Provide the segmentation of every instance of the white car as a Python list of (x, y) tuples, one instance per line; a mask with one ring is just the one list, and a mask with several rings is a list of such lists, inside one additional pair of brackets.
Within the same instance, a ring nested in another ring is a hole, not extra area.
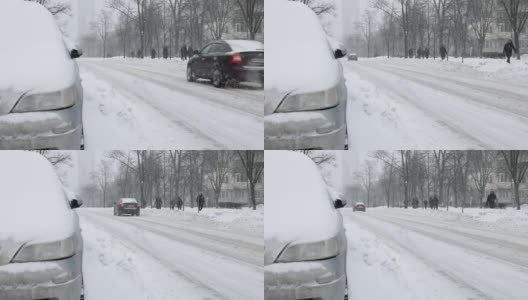
[(265, 156), (265, 183), (266, 204), (265, 209), (265, 243), (264, 274), (265, 286), (264, 295), (266, 300), (279, 299), (289, 300), (304, 299), (343, 300), (346, 294), (346, 256), (347, 242), (343, 226), (342, 216), (337, 209), (347, 204), (343, 199), (333, 199), (315, 163), (302, 153), (286, 151), (266, 151)]
[(0, 300), (21, 299), (45, 299), (68, 300), (81, 298), (83, 281), (82, 272), (82, 262), (83, 244), (78, 216), (74, 209), (82, 205), (81, 200), (69, 198), (50, 162), (38, 153), (21, 151), (0, 151), (0, 232)]
[(12, 0), (1, 0), (0, 5), (0, 36), (2, 40), (0, 50), (0, 149), (45, 149), (78, 150), (83, 147), (82, 107), (83, 101), (83, 91), (78, 67), (74, 59), (79, 57), (83, 52), (78, 49), (69, 49), (57, 24), (55, 19), (47, 9), (35, 2)]
[(273, 22), (266, 22), (266, 43), (267, 51), (265, 81), (265, 149), (305, 149), (344, 150), (346, 146), (346, 135), (347, 131), (346, 120), (347, 90), (340, 58), (346, 56), (346, 50), (333, 47), (318, 18), (312, 10), (304, 4), (294, 1), (271, 1), (265, 5), (265, 15), (273, 15)]

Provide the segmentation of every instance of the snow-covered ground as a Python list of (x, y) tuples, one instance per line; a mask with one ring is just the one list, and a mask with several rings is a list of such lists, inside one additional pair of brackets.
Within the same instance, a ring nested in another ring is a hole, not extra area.
[(484, 59), (466, 59), (464, 64), (453, 58), (448, 62), (439, 60), (395, 59), (380, 58), (372, 59), (360, 58), (359, 62), (343, 61), (349, 94), (348, 113), (348, 131), (351, 150), (360, 151), (386, 149), (525, 149), (528, 136), (528, 57), (524, 56), (522, 61), (513, 60), (510, 66), (504, 60)]
[(186, 81), (186, 63), (179, 60), (143, 59), (85, 59), (78, 59), (85, 94), (84, 111), (85, 143), (87, 149), (263, 149), (263, 105), (264, 99), (262, 88), (252, 85), (243, 85), (239, 88), (216, 89), (207, 81), (192, 83)]
[(112, 209), (83, 208), (79, 210), (84, 241), (84, 257), (83, 268), (86, 299), (263, 299), (263, 209), (251, 210), (206, 209), (198, 214), (196, 210), (176, 211), (147, 209), (141, 210), (141, 217), (113, 216)]
[(366, 213), (354, 212), (347, 208), (342, 210), (348, 241), (348, 251), (347, 268), (350, 299), (525, 299), (528, 286), (528, 232), (526, 228), (528, 217), (525, 210), (489, 210), (465, 209), (463, 214), (458, 210), (452, 209), (448, 212), (417, 209), (382, 208), (368, 209)]

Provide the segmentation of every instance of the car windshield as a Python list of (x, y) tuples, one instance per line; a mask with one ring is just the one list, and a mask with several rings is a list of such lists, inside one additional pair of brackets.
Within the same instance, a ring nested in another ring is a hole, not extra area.
[(266, 23), (266, 32), (270, 32), (266, 37), (267, 48), (266, 61), (266, 72), (265, 76), (266, 90), (289, 91), (301, 91), (305, 93), (316, 92), (334, 87), (340, 78), (338, 62), (334, 59), (327, 37), (318, 18), (312, 10), (302, 3), (289, 1), (271, 1), (265, 8), (265, 14), (274, 15), (274, 22)]
[(52, 15), (42, 6), (34, 2), (11, 0), (1, 0), (0, 5), (0, 35), (2, 39), (0, 50), (0, 65), (3, 71), (0, 75), (0, 91), (10, 90), (19, 91), (35, 90), (44, 91), (52, 91), (64, 89), (73, 83), (73, 74), (72, 61), (69, 57), (62, 35)]
[(0, 181), (2, 185), (0, 192), (0, 241), (9, 238), (17, 240), (46, 239), (58, 239), (62, 236), (67, 237), (71, 232), (71, 226), (68, 222), (68, 216), (71, 212), (61, 183), (52, 165), (41, 155), (33, 152), (0, 151)]

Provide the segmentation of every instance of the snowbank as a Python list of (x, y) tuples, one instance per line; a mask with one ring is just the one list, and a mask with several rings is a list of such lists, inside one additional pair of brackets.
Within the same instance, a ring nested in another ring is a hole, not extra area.
[(23, 92), (30, 90), (37, 90), (41, 92), (51, 92), (64, 89), (72, 85), (75, 78), (75, 68), (74, 63), (70, 58), (61, 33), (54, 18), (43, 6), (33, 2), (14, 0), (1, 0), (0, 5), (0, 35), (2, 39), (2, 45), (0, 49), (0, 65), (2, 69), (0, 73), (0, 91)]
[(267, 201), (265, 209), (266, 220), (264, 238), (267, 245), (269, 240), (274, 243), (287, 242), (308, 242), (324, 240), (335, 236), (341, 226), (339, 213), (334, 208), (326, 184), (323, 179), (318, 168), (313, 161), (302, 153), (290, 151), (267, 151), (265, 155), (266, 172), (265, 177), (265, 193)]
[(22, 242), (43, 242), (60, 240), (71, 236), (76, 228), (71, 215), (76, 213), (70, 209), (61, 183), (52, 165), (42, 156), (34, 152), (18, 151), (0, 151), (0, 234), (0, 241), (10, 239)]

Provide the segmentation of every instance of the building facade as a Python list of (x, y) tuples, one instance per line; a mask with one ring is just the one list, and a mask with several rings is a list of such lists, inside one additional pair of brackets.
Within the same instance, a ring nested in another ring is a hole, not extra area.
[[(508, 205), (509, 206), (513, 206), (515, 203), (514, 198), (513, 187), (513, 183), (510, 174), (507, 172), (499, 172), (491, 174), (490, 178), (486, 187), (486, 196), (492, 191), (494, 191), (498, 199), (499, 203)], [(525, 177), (519, 188), (520, 204), (528, 204), (528, 176)], [(483, 199), (484, 202), (487, 199)]]
[[(223, 39), (229, 40), (232, 39), (249, 39), (247, 27), (246, 23), (244, 20), (243, 15), (241, 11), (238, 7), (235, 7), (233, 16), (232, 21), (227, 24), (226, 29), (223, 35)], [(259, 41), (264, 42), (264, 18), (260, 27), (256, 35), (255, 39)], [(263, 11), (258, 13), (263, 17), (264, 12)]]
[[(487, 34), (483, 52), (491, 54), (497, 53), (502, 55), (504, 46), (510, 39), (514, 41), (514, 33), (513, 35), (511, 24), (503, 7), (499, 0), (496, 4), (497, 8), (495, 12), (494, 21), (490, 24), (490, 28)], [(520, 35), (520, 46), (521, 54), (528, 54), (528, 23)], [(528, 14), (528, 5), (525, 13)]]

